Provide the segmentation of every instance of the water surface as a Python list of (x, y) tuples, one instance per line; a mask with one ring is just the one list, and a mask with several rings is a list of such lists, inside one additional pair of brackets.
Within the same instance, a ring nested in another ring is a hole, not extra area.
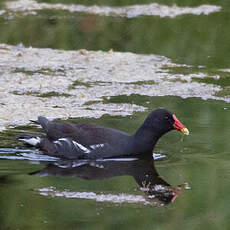
[[(35, 150), (26, 148), (14, 141), (0, 143), (6, 148), (0, 150), (2, 157), (0, 170), (1, 180), (2, 226), (9, 226), (14, 229), (22, 227), (26, 229), (37, 228), (75, 228), (80, 227), (88, 229), (111, 228), (115, 226), (122, 228), (128, 228), (134, 224), (140, 228), (152, 229), (156, 227), (165, 229), (190, 228), (200, 229), (207, 225), (211, 229), (216, 229), (220, 226), (228, 226), (229, 213), (226, 204), (229, 198), (228, 192), (229, 186), (228, 181), (229, 175), (229, 144), (228, 137), (230, 133), (230, 129), (227, 125), (229, 114), (229, 105), (223, 102), (213, 101), (204, 101), (197, 99), (181, 99), (177, 97), (166, 98), (162, 97), (154, 98), (134, 97), (140, 106), (144, 101), (149, 100), (149, 108), (159, 107), (162, 103), (172, 111), (176, 111), (177, 116), (191, 129), (191, 136), (185, 137), (175, 131), (171, 132), (162, 138), (155, 148), (156, 152), (167, 156), (155, 161), (155, 169), (158, 174), (162, 181), (172, 189), (184, 183), (188, 183), (189, 190), (183, 188), (173, 203), (168, 202), (161, 204), (146, 200), (146, 191), (139, 186), (133, 175), (141, 177), (143, 172), (154, 166), (152, 162), (143, 163), (139, 169), (137, 165), (141, 164), (141, 160), (121, 161), (121, 165), (115, 161), (107, 162), (84, 162), (78, 161), (72, 164), (74, 172), (68, 171), (69, 163), (63, 163), (51, 158), (34, 157)], [(118, 117), (104, 116), (100, 119), (77, 119), (73, 121), (84, 121), (107, 125), (113, 127), (119, 127), (126, 132), (133, 133), (143, 120), (148, 112), (134, 114), (129, 117)], [(6, 135), (16, 137), (18, 132), (26, 129), (27, 132), (33, 132), (42, 133), (39, 129), (31, 127), (21, 127), (10, 131), (5, 131), (1, 135), (7, 139)], [(111, 98), (111, 101), (128, 101), (134, 98), (130, 97)], [(12, 151), (6, 147), (20, 146), (20, 149)], [(107, 168), (109, 172), (99, 173)], [(89, 167), (94, 170), (91, 173)], [(18, 156), (14, 161), (13, 157)]]
[[(161, 6), (165, 5), (172, 9), (174, 4), (181, 8), (198, 7), (205, 4), (220, 7), (217, 11), (202, 14), (186, 13), (174, 17), (158, 15), (138, 15), (129, 18), (125, 15), (105, 15), (64, 10), (60, 7), (37, 10), (11, 10), (4, 5), (10, 1), (1, 1), (0, 18), (0, 40), (1, 44), (0, 71), (0, 126), (5, 128), (0, 134), (0, 229), (157, 229), (161, 230), (186, 229), (230, 229), (229, 193), (230, 165), (229, 149), (230, 123), (229, 86), (229, 1), (154, 1)], [(173, 131), (161, 138), (154, 150), (158, 157), (154, 162), (149, 159), (120, 159), (105, 161), (81, 161), (67, 162), (39, 154), (36, 149), (26, 146), (16, 140), (21, 131), (42, 135), (42, 130), (29, 121), (39, 115), (45, 115), (55, 118), (68, 118), (72, 122), (89, 122), (121, 129), (129, 133), (134, 133), (144, 120), (149, 112), (158, 107), (164, 107), (174, 112), (190, 131), (189, 137)], [(94, 4), (122, 9), (127, 6), (152, 3), (152, 1), (109, 1), (97, 0)], [(93, 6), (91, 1), (69, 0), (63, 5), (83, 4), (87, 7)], [(43, 3), (56, 4), (64, 2), (47, 0), (35, 2), (37, 4)], [(109, 59), (107, 54), (115, 55), (118, 65), (114, 65), (113, 59)], [(137, 56), (122, 52), (130, 52), (149, 56)], [(84, 65), (80, 66), (79, 58), (85, 59)], [(25, 53), (30, 51), (31, 59), (25, 57)], [(90, 53), (89, 50), (102, 51), (106, 52)], [(29, 46), (41, 49), (24, 49)]]

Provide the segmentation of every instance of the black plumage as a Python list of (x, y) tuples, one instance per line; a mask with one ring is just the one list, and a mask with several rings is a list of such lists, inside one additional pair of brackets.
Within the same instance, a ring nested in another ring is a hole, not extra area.
[(188, 131), (183, 124), (181, 124), (174, 114), (167, 110), (163, 109), (157, 109), (149, 114), (144, 122), (133, 136), (119, 130), (107, 127), (90, 124), (85, 124), (63, 123), (51, 121), (44, 117), (38, 117), (38, 122), (42, 127), (47, 137), (35, 137), (22, 134), (19, 139), (29, 144), (37, 147), (47, 155), (70, 159), (92, 159), (136, 155), (146, 153), (151, 153), (155, 145), (160, 137), (171, 130), (176, 129), (188, 135)]

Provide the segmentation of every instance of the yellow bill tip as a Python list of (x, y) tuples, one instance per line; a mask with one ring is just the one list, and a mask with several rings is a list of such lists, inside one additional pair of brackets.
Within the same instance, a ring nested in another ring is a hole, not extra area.
[(188, 135), (189, 135), (189, 130), (187, 128), (183, 128), (181, 131), (183, 134)]

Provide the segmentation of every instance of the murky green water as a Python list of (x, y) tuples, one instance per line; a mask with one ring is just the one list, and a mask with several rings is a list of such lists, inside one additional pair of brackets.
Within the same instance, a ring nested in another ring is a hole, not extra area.
[[(163, 230), (186, 229), (192, 230), (203, 229), (230, 229), (230, 213), (228, 204), (230, 199), (230, 150), (230, 104), (224, 101), (212, 100), (204, 100), (190, 97), (185, 99), (173, 96), (155, 97), (132, 94), (128, 96), (122, 95), (103, 99), (104, 105), (126, 103), (147, 107), (145, 112), (136, 112), (130, 116), (115, 116), (105, 115), (100, 118), (72, 118), (71, 121), (91, 122), (117, 128), (130, 133), (135, 132), (150, 111), (156, 108), (164, 107), (174, 112), (181, 121), (189, 128), (191, 135), (185, 137), (174, 131), (161, 138), (153, 151), (164, 157), (155, 161), (130, 159), (125, 161), (83, 162), (57, 163), (57, 160), (38, 155), (35, 149), (26, 147), (15, 139), (23, 131), (42, 134), (41, 129), (33, 126), (17, 127), (0, 132), (0, 229), (135, 229), (152, 229)], [(26, 46), (72, 50), (80, 49), (95, 50), (109, 50), (160, 55), (171, 58), (174, 63), (190, 65), (170, 69), (172, 73), (182, 74), (206, 73), (208, 77), (192, 79), (211, 86), (215, 85), (225, 88), (219, 92), (221, 97), (229, 96), (229, 71), (221, 72), (220, 67), (228, 70), (230, 57), (229, 48), (229, 1), (218, 2), (200, 1), (193, 3), (189, 1), (156, 1), (162, 4), (176, 4), (180, 6), (198, 6), (202, 4), (215, 4), (222, 7), (221, 11), (205, 15), (186, 14), (174, 18), (153, 16), (143, 16), (131, 18), (121, 17), (110, 17), (59, 10), (42, 10), (36, 15), (24, 15), (20, 12), (15, 14), (0, 15), (0, 43), (15, 45), (21, 42)], [(121, 6), (141, 3), (126, 1), (96, 1), (95, 4), (114, 6)], [(172, 192), (176, 187), (180, 191), (174, 202), (170, 202)], [(68, 1), (67, 3), (91, 5), (91, 1)], [(148, 186), (143, 186), (147, 183), (152, 185), (151, 195)], [(57, 3), (57, 1), (38, 1), (43, 2)], [(157, 183), (165, 188), (154, 187)], [(187, 183), (184, 188), (176, 186)], [(209, 77), (217, 74), (217, 78)], [(3, 4), (8, 1), (1, 1), (4, 10)], [(147, 83), (140, 81), (140, 85)], [(147, 0), (142, 3), (151, 3)], [(145, 175), (151, 175), (150, 179)]]
[[(107, 173), (100, 173), (100, 163), (95, 167), (98, 171), (90, 173), (88, 168), (83, 166), (76, 167), (76, 172), (70, 172), (64, 167), (60, 168), (61, 172), (51, 170), (51, 175), (47, 175), (49, 171), (42, 174), (43, 177), (28, 174), (45, 168), (48, 163), (33, 158), (26, 155), (31, 160), (23, 160), (26, 157), (19, 152), (17, 156), (22, 160), (13, 160), (2, 159), (0, 168), (1, 182), (1, 225), (13, 229), (40, 229), (66, 228), (71, 229), (101, 229), (120, 228), (125, 229), (134, 226), (140, 229), (176, 229), (180, 228), (193, 229), (201, 229), (208, 226), (209, 229), (227, 229), (229, 225), (228, 201), (230, 198), (228, 193), (230, 172), (229, 145), (230, 129), (228, 125), (230, 114), (229, 104), (216, 101), (203, 101), (199, 99), (188, 99), (184, 100), (177, 97), (160, 97), (156, 98), (136, 96), (112, 98), (111, 101), (129, 102), (135, 99), (136, 103), (142, 105), (148, 101), (148, 108), (156, 108), (163, 105), (176, 113), (191, 130), (191, 135), (183, 138), (179, 132), (172, 132), (163, 137), (156, 147), (154, 152), (167, 155), (166, 157), (155, 161), (156, 169), (162, 179), (173, 187), (187, 182), (192, 189), (183, 191), (174, 202), (163, 207), (159, 207), (159, 203), (146, 203), (141, 200), (145, 198), (145, 192), (140, 190), (139, 186), (133, 175), (142, 176), (143, 171), (149, 167), (145, 162), (138, 170), (128, 162), (123, 162), (123, 167), (119, 163), (108, 166)], [(88, 119), (88, 121), (113, 127), (120, 127), (124, 130), (131, 133), (138, 127), (147, 113), (137, 113), (130, 117), (117, 117), (105, 116), (98, 120)], [(16, 154), (9, 151), (1, 154), (3, 158), (16, 156)], [(20, 144), (11, 141), (8, 147), (20, 146)], [(38, 190), (50, 189), (51, 193), (43, 193)], [(123, 195), (135, 197), (127, 199), (118, 197)], [(65, 198), (65, 191), (71, 193)], [(26, 131), (34, 132), (33, 127)], [(14, 132), (18, 130), (23, 128), (17, 128)]]
[[(8, 21), (2, 20), (0, 22), (1, 27), (0, 42), (11, 44), (17, 44), (22, 41), (25, 46), (46, 47), (71, 50), (84, 48), (90, 50), (103, 50), (107, 51), (112, 48), (116, 51), (128, 51), (138, 53), (152, 53), (166, 56), (172, 59), (183, 64), (192, 64), (198, 66), (204, 65), (210, 68), (229, 68), (229, 51), (228, 38), (230, 34), (229, 29), (229, 6), (228, 1), (197, 1), (195, 4), (190, 1), (155, 1), (161, 4), (169, 4), (169, 6), (176, 4), (180, 6), (196, 7), (203, 4), (214, 4), (223, 8), (221, 11), (212, 13), (209, 15), (192, 15), (188, 14), (174, 18), (165, 18), (145, 16), (135, 18), (109, 17), (100, 16), (92, 14), (70, 13), (64, 11), (52, 10), (46, 10), (40, 11), (37, 17), (31, 15), (14, 18)], [(123, 2), (111, 1), (105, 4), (103, 1), (98, 1), (94, 4), (113, 6), (150, 3), (151, 1), (138, 2), (122, 1)], [(65, 3), (83, 4), (83, 1), (69, 1)], [(63, 3), (60, 1), (42, 1), (40, 2)]]

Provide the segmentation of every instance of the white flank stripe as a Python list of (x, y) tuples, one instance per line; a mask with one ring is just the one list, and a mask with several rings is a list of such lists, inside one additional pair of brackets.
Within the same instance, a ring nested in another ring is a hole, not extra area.
[(71, 141), (67, 138), (61, 138), (59, 139), (58, 140), (58, 141), (62, 141), (67, 142), (70, 147), (71, 145)]
[(76, 147), (80, 148), (82, 150), (86, 153), (90, 153), (91, 151), (89, 149), (82, 145), (74, 141), (72, 141), (75, 146)]
[(104, 144), (96, 144), (94, 145), (90, 145), (90, 148), (94, 149), (94, 150), (98, 148), (102, 148), (106, 145)]
[(54, 141), (55, 144), (62, 145), (60, 141)]

